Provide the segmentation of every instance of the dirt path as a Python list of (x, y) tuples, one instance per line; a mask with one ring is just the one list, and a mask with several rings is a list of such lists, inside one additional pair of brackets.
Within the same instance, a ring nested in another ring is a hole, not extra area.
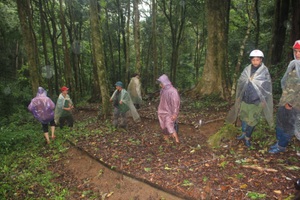
[[(294, 192), (293, 180), (299, 177), (299, 158), (291, 146), (285, 154), (272, 155), (265, 153), (270, 143), (264, 144), (267, 137), (275, 137), (272, 135), (268, 136), (264, 135), (259, 139), (253, 138), (253, 149), (245, 148), (243, 143), (234, 139), (223, 139), (219, 148), (211, 149), (207, 143), (207, 139), (223, 125), (223, 120), (216, 120), (197, 128), (195, 123), (207, 115), (200, 113), (183, 113), (180, 121), (179, 134), (181, 144), (177, 145), (173, 142), (169, 143), (163, 140), (157, 119), (151, 117), (155, 111), (147, 110), (147, 118), (143, 118), (142, 122), (138, 124), (129, 121), (128, 131), (115, 130), (100, 120), (87, 124), (82, 131), (82, 137), (74, 139), (76, 146), (89, 154), (84, 153), (73, 147), (70, 148), (64, 160), (59, 161), (56, 172), (61, 176), (57, 178), (59, 183), (65, 182), (71, 194), (69, 199), (111, 199), (138, 200), (157, 199), (174, 200), (181, 199), (150, 186), (155, 185), (184, 199), (235, 199), (240, 200), (249, 199), (253, 196), (262, 196), (262, 199), (281, 199), (294, 197)], [(76, 117), (87, 120), (96, 116), (96, 112), (88, 112), (80, 111)], [(121, 171), (141, 181), (137, 181), (111, 170), (111, 168)], [(209, 113), (210, 118), (205, 120), (207, 122), (211, 119), (219, 119), (224, 115)], [(256, 166), (262, 169), (271, 169), (276, 172), (261, 171), (256, 168), (246, 168), (245, 166)], [(90, 131), (94, 133), (86, 136), (85, 131)], [(299, 141), (295, 141), (293, 146), (298, 146)], [(96, 193), (97, 197), (90, 197)], [(106, 163), (102, 165), (98, 162)], [(87, 154), (92, 155), (93, 159)]]
[[(82, 182), (82, 185), (78, 185), (78, 188), (87, 187), (91, 189), (92, 187), (94, 192), (99, 192), (103, 200), (106, 197), (112, 200), (116, 200), (133, 199), (137, 200), (140, 199), (146, 200), (169, 199), (176, 200), (180, 198), (150, 186), (149, 185), (131, 178), (109, 169), (91, 157), (86, 153), (72, 146), (68, 151), (65, 159), (64, 159), (62, 164), (67, 172), (73, 174), (76, 178), (78, 182)], [(76, 194), (74, 199), (77, 199)], [(84, 199), (84, 196), (79, 197)]]

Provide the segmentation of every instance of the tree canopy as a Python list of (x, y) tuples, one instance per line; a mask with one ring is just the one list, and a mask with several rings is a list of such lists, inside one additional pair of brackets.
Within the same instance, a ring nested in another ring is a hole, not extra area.
[[(235, 80), (243, 68), (249, 61), (248, 56), (251, 50), (260, 48), (265, 54), (265, 63), (269, 67), (274, 84), (275, 92), (280, 93), (279, 82), (292, 55), (290, 47), (295, 40), (299, 39), (299, 2), (295, 0), (274, 0), (270, 1), (254, 0), (209, 1), (203, 0), (137, 0), (133, 1), (127, 0), (92, 0), (88, 1), (52, 0), (1, 0), (0, 7), (1, 76), (1, 108), (5, 107), (5, 102), (13, 96), (24, 103), (28, 102), (21, 90), (29, 97), (36, 92), (38, 85), (46, 88), (51, 98), (55, 99), (59, 93), (59, 88), (64, 85), (69, 86), (75, 102), (85, 100), (106, 102), (114, 87), (115, 81), (122, 81), (127, 84), (131, 75), (136, 72), (140, 73), (141, 77), (144, 95), (156, 91), (158, 87), (155, 81), (162, 73), (167, 74), (180, 92), (189, 91), (187, 94), (197, 97), (202, 97), (208, 95), (215, 95), (224, 99), (229, 99), (234, 90)], [(19, 91), (17, 95), (12, 91)], [(103, 108), (108, 105), (104, 102)]]

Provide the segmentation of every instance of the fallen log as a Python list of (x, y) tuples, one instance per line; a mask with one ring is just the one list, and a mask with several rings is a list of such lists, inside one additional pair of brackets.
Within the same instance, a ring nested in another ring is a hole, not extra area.
[(278, 172), (278, 170), (270, 168), (266, 168), (255, 165), (243, 165), (244, 168), (253, 169), (257, 170), (261, 172), (267, 171), (268, 172)]

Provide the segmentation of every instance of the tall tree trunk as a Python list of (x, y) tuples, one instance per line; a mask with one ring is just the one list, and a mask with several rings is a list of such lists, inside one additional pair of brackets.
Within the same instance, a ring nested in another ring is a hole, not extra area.
[(186, 19), (186, 5), (185, 1), (180, 1), (180, 2), (173, 0), (164, 0), (160, 3), (162, 3), (161, 7), (163, 12), (169, 23), (169, 24), (171, 31), (171, 41), (172, 45), (171, 62), (171, 69), (170, 78), (174, 85), (176, 82), (176, 74), (178, 61), (179, 49), (183, 36), (184, 27)]
[(110, 62), (109, 66), (111, 66), (112, 73), (114, 76), (115, 72), (115, 66), (114, 55), (113, 48), (112, 33), (110, 29), (109, 22), (110, 19), (107, 7), (104, 7), (106, 16), (105, 23), (107, 34), (108, 42), (107, 40), (109, 51), (109, 59), (105, 59), (108, 60), (110, 60)]
[(131, 0), (127, 0), (127, 13), (126, 30), (126, 43), (124, 44), (126, 47), (126, 58), (125, 62), (126, 64), (125, 66), (126, 70), (125, 68), (127, 81), (128, 83), (130, 79), (130, 24), (131, 10), (130, 8), (131, 4)]
[(276, 0), (276, 7), (274, 15), (274, 23), (273, 27), (271, 44), (270, 46), (268, 55), (266, 59), (266, 64), (269, 68), (270, 67), (277, 64), (281, 61), (283, 50), (282, 46), (283, 47), (285, 43), (286, 33), (286, 27), (285, 23), (286, 23), (288, 19), (289, 3), (291, 1), (281, 0)]
[(140, 30), (139, 21), (140, 17), (139, 10), (138, 5), (139, 7), (139, 0), (134, 0), (134, 43), (136, 59), (135, 67), (135, 71), (138, 73), (140, 73), (141, 69), (140, 70), (141, 66), (140, 49)]
[(153, 75), (152, 80), (153, 78), (153, 83), (151, 84), (155, 85), (156, 84), (156, 80), (158, 77), (158, 61), (157, 44), (157, 28), (156, 21), (157, 9), (157, 5), (156, 0), (152, 0), (152, 56), (153, 54), (152, 58), (153, 62), (151, 62), (151, 64), (153, 68)]
[(45, 20), (46, 18), (44, 10), (43, 5), (45, 6), (43, 0), (39, 0), (39, 6), (40, 20), (40, 24), (42, 41), (44, 60), (44, 65), (42, 69), (46, 71), (42, 72), (43, 73), (46, 75), (44, 76), (46, 79), (48, 87), (48, 94), (51, 96), (53, 96), (53, 92), (54, 92), (52, 87), (52, 72), (48, 56), (48, 51), (46, 39), (46, 31)]
[(259, 42), (260, 28), (260, 19), (259, 4), (259, 0), (255, 0), (254, 7), (255, 5), (256, 21), (256, 25), (255, 40), (255, 47), (257, 48), (259, 46)]
[(31, 1), (29, 0), (17, 0), (17, 4), (18, 14), (21, 26), (22, 34), (23, 34), (24, 44), (27, 53), (28, 59), (28, 64), (29, 70), (32, 89), (33, 95), (36, 95), (37, 88), (39, 87), (40, 81), (39, 70), (38, 68), (39, 64), (38, 57), (37, 44), (35, 34), (33, 28), (33, 19), (31, 7)]
[(204, 68), (203, 74), (201, 79), (196, 86), (192, 91), (192, 95), (195, 96), (216, 95), (221, 98), (227, 98), (226, 90), (227, 91), (226, 79), (227, 51), (227, 39), (226, 32), (228, 24), (227, 21), (229, 1), (219, 0), (209, 1), (211, 0), (206, 0), (206, 9), (207, 29), (208, 33), (207, 46), (207, 53)]
[(98, 81), (100, 85), (100, 89), (102, 98), (102, 113), (104, 118), (107, 118), (110, 112), (109, 91), (107, 84), (107, 80), (106, 79), (107, 75), (104, 63), (104, 56), (102, 38), (101, 25), (101, 21), (98, 16), (99, 16), (100, 9), (97, 0), (90, 0), (90, 15), (91, 31), (93, 50), (95, 61), (95, 63), (97, 67)]
[(237, 61), (234, 72), (232, 83), (231, 94), (230, 96), (231, 98), (235, 96), (236, 92), (236, 86), (239, 73), (240, 75), (241, 69), (242, 59), (243, 59), (245, 51), (244, 52), (246, 44), (250, 35), (253, 20), (254, 10), (255, 6), (251, 4), (249, 6), (247, 1), (247, 8), (251, 8), (247, 10), (248, 20), (246, 32), (243, 40), (240, 46), (240, 50), (238, 56)]
[(66, 4), (70, 23), (68, 24), (65, 23), (68, 33), (69, 42), (71, 45), (70, 64), (73, 71), (72, 75), (73, 79), (72, 83), (74, 83), (73, 86), (73, 99), (78, 99), (82, 94), (80, 83), (79, 67), (81, 54), (80, 49), (80, 36), (81, 32), (82, 20), (81, 15), (76, 15), (76, 13), (80, 12), (76, 6), (76, 1), (65, 1)]
[(66, 81), (66, 85), (72, 89), (73, 85), (72, 76), (72, 69), (70, 61), (70, 55), (68, 46), (67, 41), (65, 23), (65, 16), (63, 8), (63, 4), (62, 0), (59, 0), (60, 6), (60, 16), (61, 30), (62, 42), (64, 57), (64, 70)]
[(299, 11), (300, 5), (300, 1), (298, 0), (292, 0), (291, 4), (292, 14), (292, 23), (290, 39), (290, 44), (293, 45), (295, 41), (300, 39), (300, 9)]
[[(57, 54), (58, 50), (57, 43), (57, 24), (55, 18), (56, 18), (55, 14), (55, 10), (56, 0), (49, 1), (45, 0), (44, 1), (44, 8), (49, 12), (45, 12), (44, 21), (46, 22), (45, 24), (47, 27), (48, 35), (50, 39), (51, 43), (52, 56), (53, 58), (52, 59), (54, 71), (54, 87), (52, 86), (53, 84), (51, 84), (51, 90), (55, 89), (56, 93), (56, 95), (58, 95), (60, 91), (59, 88), (59, 83), (58, 76), (59, 78), (58, 69), (58, 63)], [(49, 62), (50, 63), (51, 63), (50, 59)]]

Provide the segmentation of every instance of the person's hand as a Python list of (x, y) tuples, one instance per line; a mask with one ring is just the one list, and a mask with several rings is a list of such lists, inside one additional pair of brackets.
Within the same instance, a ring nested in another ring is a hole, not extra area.
[(292, 105), (290, 103), (286, 103), (285, 105), (285, 109), (290, 110), (292, 109)]
[(122, 104), (123, 103), (122, 100), (118, 103)]
[(177, 115), (172, 115), (171, 119), (174, 121), (177, 119)]

